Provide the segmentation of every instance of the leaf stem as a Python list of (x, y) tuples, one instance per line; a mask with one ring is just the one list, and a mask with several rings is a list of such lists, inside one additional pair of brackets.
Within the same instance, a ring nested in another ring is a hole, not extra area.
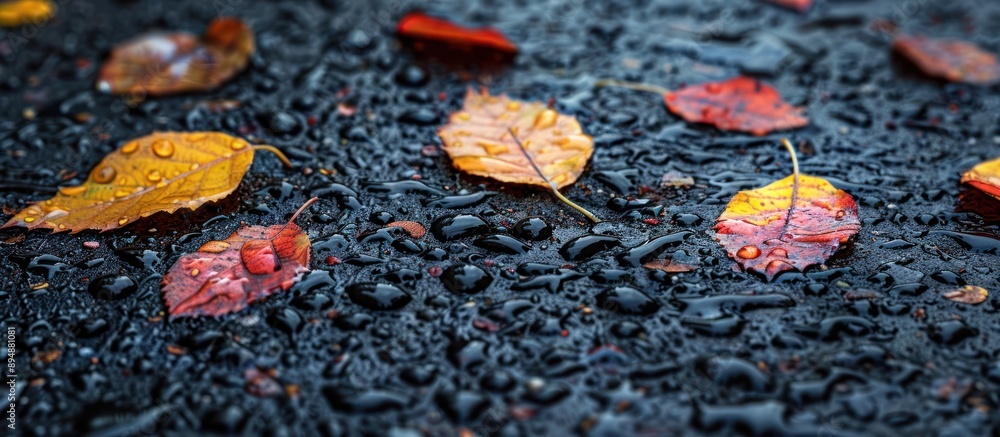
[(285, 166), (289, 168), (293, 166), (289, 159), (277, 148), (273, 146), (269, 145), (255, 145), (251, 147), (255, 150), (265, 150), (270, 152), (276, 155), (282, 162)]
[(599, 223), (600, 219), (584, 208), (573, 202), (560, 193), (557, 187), (554, 184), (550, 185), (551, 191), (558, 199), (572, 208), (576, 210), (592, 221), (594, 223)]
[(779, 240), (784, 241), (784, 236), (787, 234), (788, 228), (791, 222), (792, 214), (794, 213), (797, 201), (799, 186), (799, 166), (795, 149), (787, 138), (783, 138), (781, 141), (782, 144), (790, 154), (793, 166), (793, 184), (790, 203), (788, 213), (780, 235)]
[(671, 90), (655, 85), (634, 82), (622, 81), (615, 79), (602, 79), (594, 83), (595, 87), (617, 86), (635, 90), (664, 94), (671, 92)]
[(313, 197), (305, 202), (293, 215), (289, 220), (289, 223), (294, 222), (301, 213), (311, 205), (317, 201), (319, 197)]
[(600, 223), (599, 219), (587, 210), (571, 201), (559, 192), (557, 185), (549, 180), (535, 162), (522, 143), (512, 129), (508, 128), (508, 131), (532, 167), (541, 179), (546, 183), (547, 183), (552, 192), (558, 199), (581, 213), (595, 223)]

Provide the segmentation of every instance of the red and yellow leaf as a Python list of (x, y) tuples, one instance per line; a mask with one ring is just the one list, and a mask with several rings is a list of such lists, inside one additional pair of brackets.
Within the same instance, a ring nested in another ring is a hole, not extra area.
[(40, 23), (53, 17), (56, 13), (56, 7), (51, 0), (0, 0), (0, 27), (15, 27), (31, 23)]
[(255, 150), (261, 148), (274, 152), (287, 164), (287, 159), (271, 146), (252, 146), (244, 140), (216, 132), (161, 132), (130, 141), (104, 158), (91, 172), (88, 178), (82, 185), (59, 188), (58, 193), (52, 198), (32, 204), (16, 214), (0, 228), (22, 226), (31, 229), (51, 229), (55, 232), (69, 231), (73, 233), (88, 229), (106, 231), (118, 228), (159, 212), (171, 213), (182, 208), (194, 209), (207, 202), (220, 200), (234, 191), (252, 162)]
[(927, 75), (953, 82), (962, 82), (980, 85), (990, 85), (1000, 82), (1000, 68), (996, 56), (979, 48), (974, 44), (957, 40), (943, 39), (931, 39), (921, 36), (899, 36), (894, 41), (893, 48), (911, 61)]
[(795, 174), (758, 189), (738, 192), (712, 228), (716, 231), (716, 239), (745, 270), (761, 273), (769, 280), (785, 270), (803, 270), (810, 266), (824, 262), (831, 256), (858, 231), (860, 225), (856, 203), (849, 194), (836, 188), (822, 178), (797, 174), (797, 163)]
[(408, 14), (399, 21), (397, 31), (399, 36), (417, 41), (431, 41), (459, 47), (469, 51), (481, 49), (494, 50), (509, 53), (517, 53), (517, 47), (500, 32), (492, 28), (468, 28), (457, 25), (445, 20), (429, 16), (419, 12), (414, 12)]
[(725, 81), (699, 84), (664, 93), (664, 100), (668, 109), (689, 122), (706, 123), (711, 124), (722, 130), (741, 131), (760, 136), (778, 130), (784, 130), (802, 127), (808, 125), (808, 119), (802, 115), (803, 109), (791, 105), (783, 101), (775, 89), (752, 78), (741, 76)]
[(969, 185), (999, 200), (1000, 200), (1000, 158), (988, 161), (979, 164), (962, 175), (961, 182)]
[(187, 33), (156, 33), (145, 35), (116, 47), (102, 67), (98, 78), (98, 88), (102, 91), (115, 94), (151, 95), (155, 96), (209, 90), (232, 78), (246, 67), (249, 57), (255, 50), (254, 37), (251, 29), (241, 20), (233, 18), (218, 18), (209, 25), (204, 35), (200, 37)]
[(248, 226), (240, 228), (224, 241), (208, 241), (196, 252), (182, 256), (163, 277), (161, 290), (172, 317), (189, 316), (218, 316), (243, 310), (250, 303), (265, 298), (278, 291), (286, 291), (309, 270), (311, 244), (308, 236), (294, 221), (301, 212), (317, 199), (313, 198), (300, 208), (286, 224), (269, 226)]

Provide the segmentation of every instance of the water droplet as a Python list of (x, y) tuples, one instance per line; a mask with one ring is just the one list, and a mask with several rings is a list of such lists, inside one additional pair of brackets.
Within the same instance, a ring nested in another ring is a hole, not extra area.
[(191, 270), (190, 275), (193, 277), (195, 277), (199, 275), (200, 274), (200, 270), (197, 268), (195, 268)]
[(760, 249), (754, 246), (744, 246), (737, 251), (736, 255), (741, 258), (746, 259), (754, 259), (760, 256), (761, 252)]
[(511, 111), (516, 111), (520, 109), (520, 103), (515, 101), (514, 101), (507, 103), (507, 109)]
[(480, 292), (490, 285), (493, 280), (492, 276), (482, 269), (473, 265), (462, 265), (461, 264), (451, 266), (444, 271), (440, 277), (445, 287), (449, 290), (456, 294), (468, 294)]
[(185, 140), (191, 142), (199, 142), (204, 140), (208, 137), (207, 134), (203, 133), (189, 133), (191, 134), (186, 134), (184, 137)]
[(104, 166), (95, 170), (92, 174), (92, 178), (95, 182), (103, 184), (107, 184), (114, 180), (117, 173), (114, 167), (110, 166)]
[(160, 171), (154, 169), (150, 171), (147, 175), (147, 179), (151, 182), (158, 182), (162, 180), (162, 175)]
[(34, 217), (26, 217), (25, 219), (24, 217), (24, 222), (27, 223), (31, 223), (35, 221), (37, 219)]
[(191, 166), (191, 170), (195, 170), (199, 168), (200, 166), (201, 165), (197, 163), (193, 163)]
[(776, 258), (788, 258), (788, 254), (787, 250), (780, 248), (774, 248), (768, 255), (769, 257)]
[(352, 302), (359, 305), (372, 310), (396, 310), (402, 308), (412, 301), (412, 297), (401, 289), (393, 285), (377, 283), (358, 283), (347, 287), (345, 291)]
[(156, 140), (152, 145), (153, 153), (162, 158), (166, 158), (170, 157), (174, 154), (175, 148), (174, 144), (168, 140)]
[(719, 84), (715, 83), (710, 83), (705, 85), (705, 91), (708, 93), (712, 94), (716, 94), (720, 92), (721, 91), (721, 87)]
[(121, 188), (121, 189), (116, 190), (114, 194), (116, 198), (121, 198), (129, 196), (133, 192), (130, 190), (125, 188)]
[(166, 181), (162, 181), (156, 184), (156, 188), (163, 188), (168, 186), (167, 182)]
[(838, 220), (838, 221), (841, 220), (845, 217), (846, 214), (844, 210), (839, 210), (836, 212), (835, 219)]
[(202, 246), (198, 250), (199, 252), (218, 253), (223, 251), (229, 248), (230, 244), (226, 242), (222, 241), (208, 241)]
[(132, 141), (122, 146), (121, 150), (120, 150), (122, 154), (129, 154), (133, 153), (138, 149), (139, 145), (138, 141)]
[(77, 196), (84, 193), (86, 190), (86, 186), (80, 185), (79, 186), (65, 187), (59, 187), (58, 190), (60, 194), (67, 196)]
[(548, 128), (555, 125), (558, 114), (554, 111), (550, 109), (546, 109), (537, 115), (534, 125), (534, 129), (543, 129)]
[(231, 141), (230, 146), (233, 150), (241, 150), (247, 147), (248, 143), (244, 140), (240, 139), (235, 139)]
[(122, 218), (118, 220), (118, 222), (119, 225), (123, 225), (128, 222), (128, 219), (125, 217)]

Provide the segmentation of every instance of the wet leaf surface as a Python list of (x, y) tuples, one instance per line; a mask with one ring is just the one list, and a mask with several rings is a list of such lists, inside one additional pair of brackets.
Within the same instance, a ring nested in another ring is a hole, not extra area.
[(965, 285), (963, 287), (945, 292), (941, 295), (951, 301), (968, 304), (977, 305), (983, 303), (988, 298), (989, 292), (982, 287), (970, 285)]
[(180, 257), (163, 278), (161, 289), (171, 317), (219, 316), (240, 311), (251, 303), (265, 298), (278, 291), (286, 291), (309, 270), (311, 244), (308, 236), (294, 221), (302, 210), (312, 204), (310, 200), (284, 225), (242, 227), (223, 241), (210, 241), (201, 246), (198, 251)]
[[(15, 54), (0, 46), (0, 198), (10, 216), (29, 202), (50, 197), (59, 185), (80, 185), (102, 158), (130, 139), (155, 131), (216, 131), (280, 147), (297, 165), (285, 171), (271, 157), (257, 157), (236, 192), (219, 202), (98, 235), (0, 230), (0, 314), (17, 331), (18, 425), (24, 435), (114, 435), (135, 430), (157, 435), (461, 435), (740, 435), (757, 430), (766, 435), (995, 435), (1000, 377), (997, 292), (977, 306), (948, 301), (941, 293), (971, 283), (993, 291), (999, 287), (997, 217), (954, 208), (960, 192), (974, 193), (994, 209), (1000, 202), (959, 181), (963, 172), (998, 155), (994, 139), (1000, 103), (996, 88), (905, 79), (888, 63), (889, 39), (866, 30), (869, 18), (895, 19), (900, 1), (818, 2), (805, 16), (760, 2), (657, 0), (641, 7), (626, 1), (501, 4), (484, 2), (205, 2), (95, 0), (62, 2), (59, 15)], [(861, 224), (854, 245), (804, 273), (789, 270), (769, 282), (738, 272), (710, 231), (737, 192), (765, 186), (790, 174), (787, 156), (768, 139), (687, 123), (665, 110), (660, 97), (617, 88), (593, 88), (594, 78), (611, 77), (675, 88), (748, 74), (743, 61), (762, 33), (786, 46), (787, 55), (760, 77), (796, 106), (807, 108), (811, 126), (788, 133), (799, 147), (802, 170), (852, 194)], [(464, 175), (451, 166), (435, 131), (447, 114), (460, 108), (470, 83), (574, 115), (596, 144), (587, 170), (563, 193), (607, 221), (591, 226), (541, 191)], [(158, 283), (176, 261), (210, 241), (223, 241), (241, 226), (282, 224), (312, 193), (321, 198), (297, 222), (314, 243), (309, 272), (288, 289), (227, 316), (169, 319)], [(126, 106), (94, 89), (96, 69), (114, 44), (156, 28), (200, 32), (216, 6), (253, 24), (259, 45), (246, 72), (210, 94), (179, 95)], [(519, 57), (506, 73), (462, 74), (423, 63), (398, 46), (393, 30), (399, 16), (421, 6), (461, 23), (499, 27), (520, 45)], [(899, 24), (903, 31), (964, 38), (992, 51), (1000, 41), (990, 27), (999, 5), (973, 0), (927, 3)], [(475, 265), (493, 278), (481, 292), (455, 294), (440, 277), (452, 265)], [(271, 374), (297, 396), (259, 397), (247, 391), (246, 371), (252, 368)], [(440, 240), (431, 228), (437, 218), (455, 215), (479, 217), (481, 224), (448, 228), (452, 239)], [(474, 242), (498, 234), (532, 245), (525, 254), (508, 254)], [(429, 233), (418, 240), (397, 227), (366, 243), (362, 238), (394, 221), (420, 222)], [(678, 260), (700, 266), (696, 271), (673, 274), (641, 267), (652, 259)], [(672, 171), (694, 178), (691, 186), (660, 188), (660, 176)], [(217, 114), (198, 102), (237, 100), (243, 105)], [(638, 209), (611, 209), (612, 199), (647, 201)], [(60, 349), (61, 358), (37, 368), (30, 359)], [(362, 289), (357, 303), (347, 294), (353, 284), (382, 284)], [(341, 103), (355, 110), (349, 118), (336, 110)], [(647, 243), (683, 231), (689, 236)]]
[(857, 204), (849, 194), (836, 188), (824, 179), (812, 176), (794, 174), (761, 188), (737, 193), (717, 220), (713, 229), (720, 244), (726, 248), (728, 254), (746, 270), (763, 274), (769, 281), (779, 274), (789, 270), (803, 271), (809, 267), (824, 262), (857, 233), (860, 226)]
[(242, 139), (215, 132), (196, 132), (184, 133), (162, 132), (129, 141), (103, 159), (91, 172), (86, 182), (82, 185), (61, 187), (53, 198), (38, 202), (17, 213), (3, 227), (21, 226), (30, 229), (50, 229), (56, 232), (69, 231), (75, 233), (87, 229), (106, 231), (118, 228), (159, 212), (172, 213), (182, 208), (195, 209), (205, 203), (223, 199), (236, 189), (253, 160), (255, 148)]

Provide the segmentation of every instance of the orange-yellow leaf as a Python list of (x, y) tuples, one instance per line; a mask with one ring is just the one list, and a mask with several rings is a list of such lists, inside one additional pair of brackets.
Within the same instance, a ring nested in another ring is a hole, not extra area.
[(582, 132), (582, 128), (574, 117), (560, 114), (540, 102), (526, 102), (509, 99), (506, 95), (492, 96), (486, 92), (476, 93), (470, 89), (467, 93), (463, 109), (450, 115), (448, 124), (437, 130), (446, 151), (457, 169), (473, 175), (491, 178), (504, 182), (534, 185), (548, 188), (552, 182), (559, 188), (573, 184), (581, 174), (593, 152), (593, 139)]
[(194, 209), (206, 202), (222, 199), (235, 190), (253, 160), (254, 148), (244, 140), (216, 132), (193, 132), (187, 133), (163, 132), (130, 141), (105, 157), (91, 172), (87, 180), (80, 186), (62, 187), (53, 198), (35, 203), (16, 214), (3, 227), (22, 226), (32, 229), (38, 228), (76, 232), (88, 229), (106, 231), (117, 228), (158, 212), (173, 212), (182, 208)]
[(202, 37), (186, 33), (155, 33), (142, 36), (115, 48), (101, 70), (98, 81), (98, 89), (113, 94), (162, 95), (209, 90), (230, 79), (246, 67), (249, 57), (255, 50), (254, 36), (251, 29), (241, 20), (233, 18), (218, 18), (211, 23)]
[(935, 77), (954, 82), (963, 82), (982, 85), (989, 85), (1000, 82), (1000, 64), (994, 55), (981, 49), (974, 44), (955, 40), (941, 39), (931, 39), (923, 37), (901, 36), (895, 39), (893, 46), (895, 50), (909, 59), (926, 74)]
[(714, 227), (716, 238), (727, 250), (728, 254), (747, 270), (762, 273), (769, 280), (781, 272), (794, 269), (803, 270), (809, 266), (823, 262), (831, 256), (859, 230), (859, 223), (856, 203), (849, 194), (832, 186), (828, 181), (814, 176), (800, 175), (797, 190), (794, 174), (759, 189), (740, 192), (732, 199)]
[(56, 12), (56, 7), (51, 0), (0, 0), (0, 26), (5, 27), (14, 27), (30, 23), (40, 23), (53, 17)]
[(964, 173), (960, 182), (968, 184), (999, 200), (1000, 200), (1000, 157), (993, 160), (981, 163)]
[(573, 117), (558, 113), (540, 102), (527, 102), (510, 99), (506, 95), (492, 96), (485, 89), (479, 94), (469, 88), (462, 111), (451, 113), (448, 124), (439, 128), (438, 133), (454, 167), (466, 173), (506, 182), (544, 187), (595, 222), (597, 218), (561, 195), (558, 190), (575, 182), (582, 173), (594, 150), (593, 139), (584, 133), (578, 121)]

